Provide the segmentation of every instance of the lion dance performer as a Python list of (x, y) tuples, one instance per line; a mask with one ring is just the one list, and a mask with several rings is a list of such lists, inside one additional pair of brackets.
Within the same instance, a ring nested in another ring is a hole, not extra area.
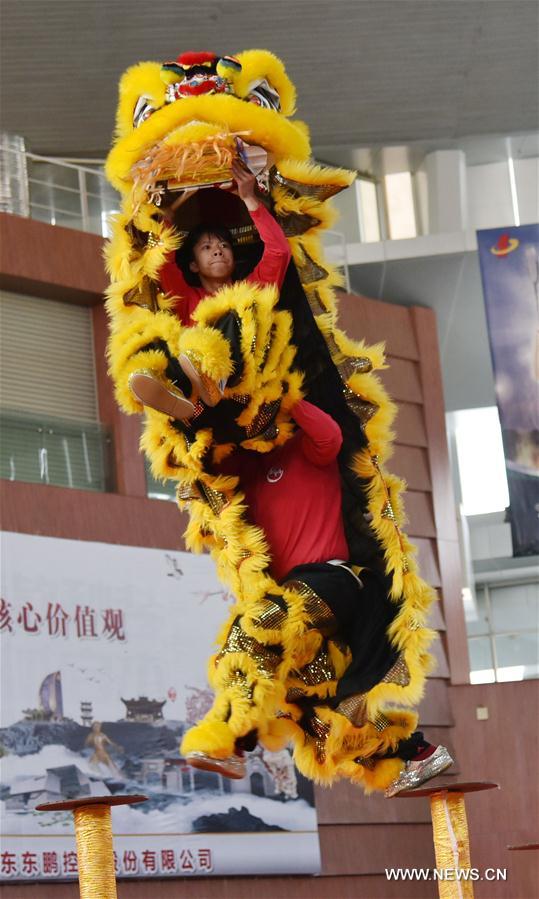
[[(251, 50), (234, 57), (188, 52), (169, 63), (145, 62), (128, 69), (121, 79), (116, 138), (105, 167), (110, 181), (123, 195), (122, 212), (115, 217), (106, 259), (111, 278), (107, 306), (110, 322), (110, 368), (119, 404), (128, 414), (146, 412), (142, 443), (156, 477), (176, 480), (179, 506), (190, 511), (185, 540), (189, 550), (211, 552), (220, 578), (237, 598), (209, 664), (209, 681), (216, 694), (212, 709), (183, 739), (181, 750), (191, 764), (240, 778), (245, 773), (244, 753), (259, 743), (271, 751), (293, 742), (296, 766), (309, 778), (326, 785), (342, 777), (390, 795), (435, 775), (452, 763), (445, 748), (429, 746), (416, 731), (415, 711), (432, 661), (427, 648), (434, 634), (424, 623), (434, 593), (419, 577), (411, 544), (402, 530), (401, 481), (385, 471), (395, 409), (373, 371), (384, 366), (382, 348), (352, 341), (336, 327), (335, 289), (340, 276), (324, 259), (319, 237), (335, 220), (328, 200), (353, 181), (353, 172), (312, 164), (307, 126), (292, 118), (296, 92), (279, 59), (267, 51)], [(228, 265), (206, 270), (203, 257), (215, 244)], [(281, 476), (286, 465), (296, 474), (288, 503)], [(281, 493), (269, 495), (266, 486), (274, 484)]]

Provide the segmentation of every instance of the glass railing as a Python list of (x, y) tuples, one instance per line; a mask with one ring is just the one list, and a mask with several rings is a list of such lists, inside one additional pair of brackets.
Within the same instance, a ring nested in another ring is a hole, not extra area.
[(111, 440), (109, 430), (97, 423), (51, 418), (4, 409), (0, 413), (0, 477), (7, 480), (46, 484), (100, 492), (107, 492), (113, 490)]
[(1, 206), (6, 210), (51, 224), (109, 236), (109, 217), (120, 208), (119, 195), (106, 180), (101, 164), (89, 165), (77, 164), (25, 152), (23, 146), (19, 147), (4, 140), (1, 148), (5, 173), (7, 195), (14, 198), (13, 206), (7, 201)]

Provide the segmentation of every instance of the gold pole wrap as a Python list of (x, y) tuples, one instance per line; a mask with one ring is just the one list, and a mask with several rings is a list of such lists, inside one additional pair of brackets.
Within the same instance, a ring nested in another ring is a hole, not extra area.
[(114, 862), (110, 807), (103, 805), (92, 805), (74, 809), (75, 831), (77, 846), (80, 894), (81, 899), (117, 899), (116, 882), (114, 868)]
[(437, 869), (443, 873), (438, 881), (440, 899), (474, 899), (473, 885), (470, 880), (459, 879), (459, 871), (471, 868), (470, 858), (469, 837), (463, 793), (449, 793), (444, 791), (432, 795), (430, 801), (436, 864)]

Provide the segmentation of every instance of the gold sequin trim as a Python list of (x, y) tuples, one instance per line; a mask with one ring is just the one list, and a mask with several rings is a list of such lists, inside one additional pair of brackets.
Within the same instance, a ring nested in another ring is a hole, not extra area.
[(306, 295), (308, 300), (309, 306), (314, 316), (318, 316), (327, 312), (326, 308), (322, 302), (318, 291), (315, 289), (307, 292)]
[(226, 680), (224, 687), (234, 687), (239, 688), (240, 692), (250, 701), (252, 700), (254, 689), (254, 684), (249, 684), (247, 680), (247, 675), (240, 669), (236, 669)]
[(201, 490), (202, 496), (210, 507), (210, 508), (215, 515), (219, 515), (224, 509), (228, 505), (229, 501), (226, 494), (211, 488), (202, 482), (198, 482)]
[(344, 715), (354, 726), (359, 727), (364, 725), (367, 719), (366, 706), (366, 694), (356, 694), (342, 700), (336, 708), (337, 713)]
[(291, 672), (291, 677), (299, 679), (308, 686), (313, 686), (335, 680), (336, 678), (336, 673), (325, 646), (319, 650), (319, 651), (313, 660), (301, 668)]
[[(220, 653), (218, 654), (217, 659), (222, 658), (225, 654), (243, 652), (255, 661), (259, 672), (263, 675), (269, 678), (273, 677), (275, 672), (281, 661), (280, 653), (272, 650), (271, 648), (260, 643), (256, 640), (245, 633), (237, 621), (232, 626), (226, 641)], [(276, 646), (276, 651), (280, 648)]]
[(351, 376), (357, 373), (367, 373), (371, 371), (373, 366), (371, 360), (366, 357), (348, 357), (341, 363), (337, 365), (338, 370), (343, 381), (347, 381)]
[(302, 250), (304, 259), (298, 266), (300, 277), (303, 285), (307, 285), (321, 280), (327, 277), (328, 271), (315, 263), (315, 262), (304, 249)]
[(187, 502), (201, 498), (199, 489), (196, 484), (190, 483), (182, 483), (184, 484), (179, 484), (176, 491), (178, 500)]
[(253, 619), (253, 624), (257, 627), (268, 629), (280, 628), (287, 617), (287, 611), (282, 609), (277, 603), (270, 599), (265, 599), (265, 609), (257, 618)]
[(344, 396), (348, 406), (359, 419), (363, 426), (370, 420), (379, 409), (379, 405), (366, 401), (359, 396), (346, 384), (343, 389)]
[(396, 521), (396, 516), (393, 508), (391, 503), (388, 499), (381, 510), (381, 517), (385, 519), (389, 519), (395, 523)]
[(251, 423), (245, 427), (247, 438), (251, 439), (258, 436), (268, 428), (277, 413), (280, 406), (280, 399), (269, 403), (263, 403)]
[(302, 183), (284, 176), (276, 169), (271, 172), (272, 181), (279, 184), (299, 196), (313, 198), (322, 202), (335, 195), (345, 189), (346, 185), (326, 184), (308, 184)]
[(305, 213), (291, 212), (277, 216), (277, 220), (283, 231), (286, 237), (294, 237), (303, 234), (320, 223), (320, 219)]
[(275, 440), (278, 436), (279, 432), (279, 428), (275, 424), (271, 424), (266, 430), (259, 435), (260, 439), (263, 440), (270, 441)]
[(403, 655), (402, 652), (395, 663), (382, 679), (381, 682), (386, 683), (394, 683), (400, 686), (405, 686), (409, 685), (411, 679), (409, 670)]
[(159, 307), (157, 297), (157, 285), (145, 275), (138, 286), (127, 291), (123, 296), (123, 301), (125, 305), (130, 306), (135, 305), (142, 308), (146, 308), (153, 312), (159, 311)]
[(375, 767), (376, 761), (372, 758), (366, 758), (359, 756), (354, 759), (355, 763), (372, 771)]
[(379, 713), (376, 717), (372, 723), (376, 730), (380, 732), (392, 726), (392, 722), (382, 713)]
[(147, 240), (147, 245), (149, 248), (153, 248), (157, 246), (162, 245), (163, 242), (158, 235), (153, 232), (149, 232)]
[(314, 743), (314, 750), (316, 759), (319, 764), (324, 764), (326, 757), (326, 742), (331, 730), (330, 725), (321, 720), (315, 713), (309, 720), (310, 725), (316, 736), (313, 738), (310, 734), (306, 734), (306, 744)]
[(284, 582), (283, 587), (293, 590), (304, 600), (304, 609), (308, 619), (308, 627), (324, 633), (324, 631), (330, 633), (336, 628), (337, 624), (336, 618), (330, 608), (312, 588), (300, 580), (291, 580)]
[(286, 703), (296, 703), (300, 702), (305, 699), (307, 695), (304, 690), (298, 687), (294, 687), (289, 689), (286, 695)]
[(130, 239), (133, 248), (138, 251), (144, 250), (148, 241), (148, 232), (143, 231), (134, 225), (133, 221), (129, 221), (124, 229)]

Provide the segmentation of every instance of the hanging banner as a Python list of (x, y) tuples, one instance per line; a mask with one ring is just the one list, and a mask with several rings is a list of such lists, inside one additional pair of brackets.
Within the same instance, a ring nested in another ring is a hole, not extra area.
[(539, 224), (518, 227), (477, 231), (477, 237), (498, 407), (503, 437), (510, 501), (510, 516), (514, 556), (523, 556), (539, 553), (539, 272)]
[(145, 794), (149, 800), (143, 804), (111, 809), (117, 877), (145, 877), (256, 874), (300, 874), (320, 872), (320, 855), (312, 785), (296, 771), (288, 750), (272, 754), (259, 747), (248, 757), (246, 778), (234, 781), (188, 767), (177, 751), (183, 732), (204, 714), (212, 703), (204, 669), (231, 599), (217, 580), (210, 558), (186, 553), (2, 533), (2, 596), (0, 607), (2, 686), (0, 749), (1, 850), (0, 877), (4, 880), (63, 880), (77, 877), (77, 862), (71, 812), (36, 813), (36, 804), (98, 795)]

